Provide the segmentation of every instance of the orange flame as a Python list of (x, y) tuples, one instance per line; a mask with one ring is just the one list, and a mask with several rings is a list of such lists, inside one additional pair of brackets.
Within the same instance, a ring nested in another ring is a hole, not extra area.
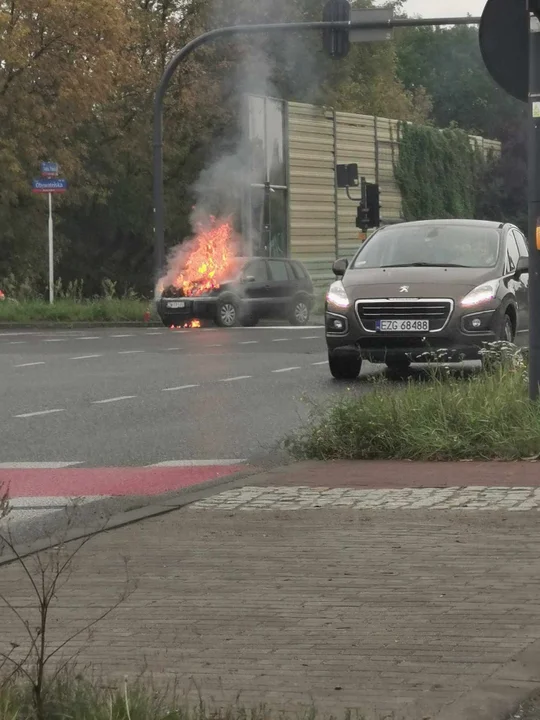
[(187, 322), (180, 326), (176, 326), (174, 325), (170, 326), (170, 329), (173, 330), (183, 329), (190, 328), (201, 328), (201, 321), (197, 319), (193, 319), (193, 320)]
[(174, 289), (179, 296), (197, 296), (205, 294), (219, 288), (221, 283), (230, 279), (236, 267), (236, 259), (239, 243), (234, 231), (231, 217), (221, 220), (211, 217), (207, 223), (197, 223), (195, 237), (185, 246), (180, 246), (170, 259), (167, 273), (158, 283), (158, 291), (160, 295), (167, 289)]

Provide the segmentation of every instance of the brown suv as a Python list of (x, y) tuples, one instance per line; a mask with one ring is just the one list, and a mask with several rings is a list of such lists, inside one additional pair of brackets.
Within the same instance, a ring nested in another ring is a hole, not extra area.
[(385, 364), (393, 370), (404, 370), (413, 362), (422, 362), (430, 352), (446, 350), (450, 359), (477, 359), (483, 343), (499, 340), (527, 342), (528, 324), (528, 248), (523, 234), (513, 225), (484, 221), (451, 219), (404, 223), (379, 229), (361, 247), (350, 264), (345, 258), (334, 262), (333, 270), (338, 279), (331, 286), (326, 297), (325, 327), (331, 373), (335, 378), (351, 380), (359, 375), (363, 359)]

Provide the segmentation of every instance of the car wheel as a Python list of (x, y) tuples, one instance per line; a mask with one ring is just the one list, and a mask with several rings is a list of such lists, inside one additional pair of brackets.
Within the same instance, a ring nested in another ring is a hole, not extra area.
[(216, 324), (221, 327), (233, 327), (237, 325), (238, 321), (238, 310), (236, 305), (233, 300), (225, 299), (218, 302), (216, 310)]
[(355, 380), (359, 375), (361, 370), (362, 360), (359, 356), (353, 355), (338, 355), (331, 353), (328, 355), (330, 371), (333, 377), (338, 380)]
[(298, 298), (294, 301), (289, 320), (292, 326), (304, 326), (308, 324), (310, 313), (310, 309), (307, 301), (302, 298)]
[(396, 356), (391, 356), (386, 359), (386, 364), (389, 370), (396, 372), (403, 372), (409, 369), (411, 362), (409, 358), (405, 355), (394, 355)]
[(509, 315), (505, 313), (501, 326), (500, 335), (499, 340), (505, 342), (510, 343), (514, 343), (514, 329), (512, 321)]

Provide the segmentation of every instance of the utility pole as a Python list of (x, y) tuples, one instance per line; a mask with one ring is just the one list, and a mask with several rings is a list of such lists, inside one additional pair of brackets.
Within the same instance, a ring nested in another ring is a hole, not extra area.
[(529, 150), (528, 154), (529, 170), (528, 216), (529, 220), (529, 391), (531, 400), (537, 400), (540, 393), (540, 0), (528, 0), (528, 6), (530, 26), (529, 39)]

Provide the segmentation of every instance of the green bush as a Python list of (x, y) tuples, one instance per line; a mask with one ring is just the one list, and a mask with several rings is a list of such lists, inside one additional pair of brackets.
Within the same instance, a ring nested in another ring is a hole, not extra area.
[(447, 367), (429, 370), (426, 382), (411, 380), (403, 387), (395, 388), (395, 383), (378, 379), (373, 382), (372, 391), (359, 396), (352, 391), (328, 409), (315, 407), (308, 425), (288, 439), (285, 444), (294, 457), (301, 459), (347, 459), (469, 460), (516, 460), (540, 455), (540, 405), (528, 401), (526, 361), (520, 352), (505, 345), (486, 349), (483, 370), (470, 376), (455, 374)]

